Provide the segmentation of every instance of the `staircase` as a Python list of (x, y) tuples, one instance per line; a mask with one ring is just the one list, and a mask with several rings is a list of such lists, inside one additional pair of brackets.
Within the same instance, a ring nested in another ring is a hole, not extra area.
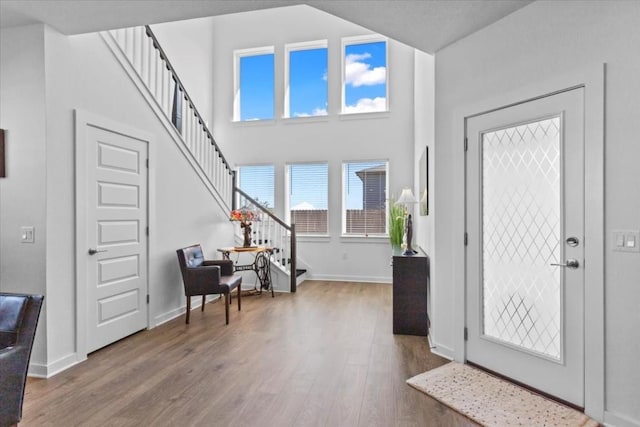
[(235, 186), (235, 172), (225, 158), (202, 117), (181, 82), (169, 60), (149, 26), (103, 31), (101, 36), (146, 100), (222, 210), (227, 214), (237, 206), (247, 207), (259, 213), (259, 221), (254, 222), (254, 241), (258, 244), (274, 248), (271, 255), (271, 265), (289, 277), (289, 290), (295, 293), (297, 285), (295, 224), (287, 224)]

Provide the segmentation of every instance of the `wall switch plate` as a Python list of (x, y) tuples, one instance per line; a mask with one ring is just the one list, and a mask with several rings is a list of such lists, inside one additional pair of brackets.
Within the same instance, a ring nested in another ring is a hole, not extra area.
[(620, 252), (636, 252), (640, 253), (640, 230), (613, 230), (613, 250)]
[(35, 231), (33, 226), (22, 226), (21, 229), (21, 242), (24, 243), (34, 243), (35, 241)]

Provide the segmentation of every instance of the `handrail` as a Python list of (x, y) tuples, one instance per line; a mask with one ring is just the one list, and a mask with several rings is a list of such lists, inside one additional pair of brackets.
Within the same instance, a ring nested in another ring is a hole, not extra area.
[[(276, 216), (269, 210), (263, 206), (261, 204), (239, 188), (234, 186), (234, 191), (238, 193), (254, 205), (258, 207), (261, 211), (265, 213), (275, 221), (289, 231), (291, 231), (291, 226)], [(235, 196), (234, 198), (234, 204), (235, 202)]]
[(233, 170), (227, 161), (202, 117), (178, 76), (175, 70), (161, 46), (155, 35), (149, 26), (145, 24), (145, 28), (147, 36), (152, 39), (154, 48), (158, 50), (160, 56), (165, 62), (169, 71), (171, 72), (173, 78), (191, 107), (211, 142), (222, 161), (229, 171)]

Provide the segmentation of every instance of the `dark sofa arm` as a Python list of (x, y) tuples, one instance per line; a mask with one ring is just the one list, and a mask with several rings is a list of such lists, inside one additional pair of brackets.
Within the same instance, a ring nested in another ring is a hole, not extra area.
[(229, 276), (234, 274), (234, 268), (233, 261), (229, 260), (205, 260), (203, 265), (208, 266), (216, 265), (221, 267), (221, 276)]
[(0, 425), (4, 426), (6, 421), (9, 425), (16, 424), (20, 419), (21, 409), (23, 396), (22, 389), (26, 379), (24, 371), (21, 368), (21, 360), (27, 357), (29, 350), (21, 346), (14, 346), (0, 349), (0, 378), (3, 378), (0, 382)]

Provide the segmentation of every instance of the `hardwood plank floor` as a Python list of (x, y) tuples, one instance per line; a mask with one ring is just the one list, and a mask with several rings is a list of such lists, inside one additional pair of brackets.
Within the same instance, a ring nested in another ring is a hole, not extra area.
[(392, 286), (383, 284), (306, 281), (295, 294), (266, 295), (243, 298), (242, 311), (231, 310), (230, 325), (224, 326), (224, 307), (221, 301), (208, 304), (203, 314), (199, 309), (192, 312), (190, 325), (186, 325), (182, 316), (154, 329), (136, 334), (91, 354), (88, 360), (47, 380), (29, 378), (27, 385), (21, 426), (358, 426), (476, 426), (473, 422), (407, 385), (407, 378), (446, 363), (445, 359), (431, 354), (425, 337), (392, 335)]

